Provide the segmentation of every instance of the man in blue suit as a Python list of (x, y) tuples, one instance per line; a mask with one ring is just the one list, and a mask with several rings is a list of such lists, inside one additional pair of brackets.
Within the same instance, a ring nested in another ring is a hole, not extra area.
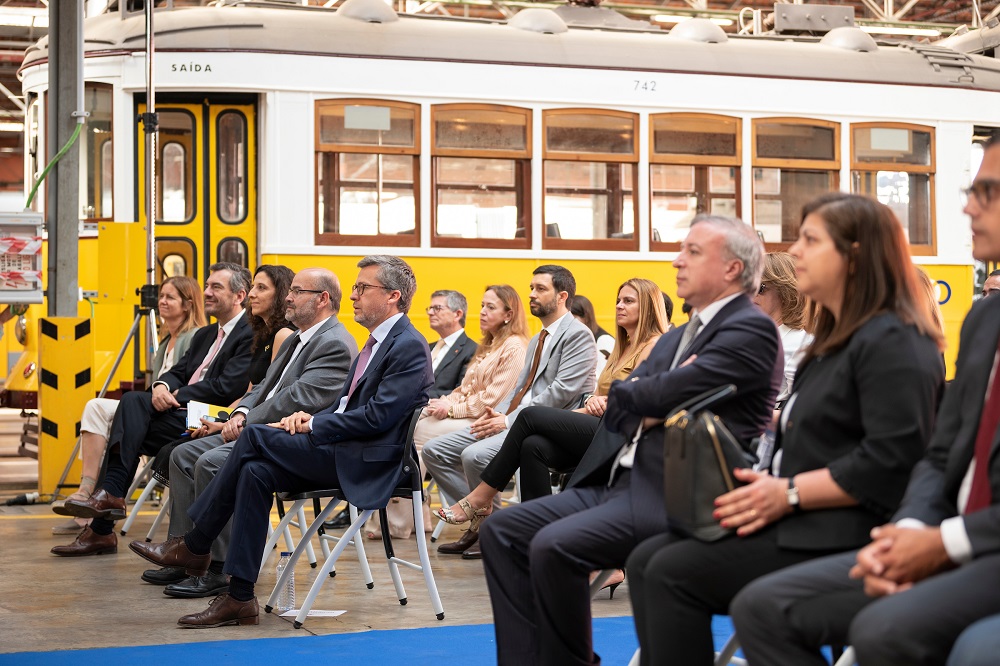
[(406, 432), (412, 412), (425, 402), (433, 380), (429, 347), (406, 316), (417, 285), (412, 270), (401, 258), (374, 254), (359, 261), (360, 275), (351, 292), (355, 320), (372, 333), (352, 366), (340, 396), (330, 408), (312, 415), (299, 411), (273, 424), (248, 426), (239, 437), (225, 465), (188, 512), (195, 526), (184, 535), (156, 545), (133, 541), (129, 548), (154, 564), (184, 568), (190, 576), (203, 576), (209, 564), (211, 544), (232, 516), (231, 544), (224, 571), (231, 576), (228, 594), (218, 597), (205, 611), (180, 618), (181, 627), (204, 628), (235, 624), (258, 624), (258, 605), (253, 591), (266, 538), (273, 492), (340, 487), (350, 503), (361, 509), (384, 508), (402, 475)]
[(604, 421), (564, 492), (504, 509), (482, 524), (480, 540), (494, 615), (499, 665), (553, 664), (576, 665), (600, 663), (591, 646), (589, 576), (594, 570), (623, 567), (630, 552), (639, 542), (667, 530), (667, 517), (663, 507), (663, 420), (673, 408), (704, 392), (730, 383), (737, 386), (737, 396), (719, 404), (714, 411), (745, 446), (763, 431), (771, 415), (784, 368), (776, 325), (753, 304), (748, 296), (758, 290), (763, 263), (763, 247), (749, 226), (732, 218), (699, 215), (693, 222), (676, 262), (678, 295), (694, 307), (691, 322), (662, 336), (647, 359), (626, 380), (611, 384)]

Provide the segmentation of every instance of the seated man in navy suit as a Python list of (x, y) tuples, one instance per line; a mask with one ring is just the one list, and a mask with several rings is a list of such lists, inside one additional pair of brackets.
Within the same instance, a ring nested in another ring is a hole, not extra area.
[(731, 383), (737, 386), (736, 396), (717, 406), (716, 413), (743, 444), (760, 435), (768, 422), (783, 372), (782, 354), (777, 329), (771, 320), (752, 304), (749, 296), (757, 291), (763, 264), (763, 246), (749, 226), (732, 218), (697, 216), (676, 260), (678, 295), (694, 307), (691, 322), (662, 336), (648, 358), (626, 381), (615, 382), (610, 389), (604, 425), (587, 450), (566, 491), (500, 511), (482, 525), (480, 538), (495, 622), (499, 664), (595, 664), (600, 660), (592, 651), (588, 575), (595, 570), (622, 567), (632, 549), (644, 539), (667, 530), (663, 501), (663, 420), (673, 408), (706, 391)]
[(353, 365), (340, 396), (331, 407), (312, 415), (300, 411), (281, 419), (280, 423), (246, 426), (226, 462), (188, 511), (195, 527), (182, 536), (157, 544), (133, 542), (129, 548), (154, 564), (184, 568), (190, 576), (203, 576), (208, 568), (212, 543), (232, 516), (231, 543), (223, 572), (230, 575), (229, 593), (216, 598), (206, 611), (180, 618), (181, 627), (202, 628), (236, 624), (258, 624), (258, 604), (253, 592), (267, 535), (267, 528), (274, 492), (341, 487), (348, 501), (363, 510), (385, 507), (393, 489), (402, 478), (406, 433), (413, 410), (424, 404), (433, 381), (428, 344), (405, 316), (417, 286), (411, 268), (398, 257), (371, 255), (359, 261), (360, 272), (351, 294), (355, 320), (372, 333)]
[(454, 290), (438, 290), (432, 293), (430, 305), (427, 309), (430, 328), (441, 338), (432, 345), (432, 361), (435, 383), (430, 392), (430, 398), (437, 398), (449, 394), (461, 384), (471, 359), (475, 356), (477, 344), (467, 336), (464, 330), (468, 306), (464, 295)]

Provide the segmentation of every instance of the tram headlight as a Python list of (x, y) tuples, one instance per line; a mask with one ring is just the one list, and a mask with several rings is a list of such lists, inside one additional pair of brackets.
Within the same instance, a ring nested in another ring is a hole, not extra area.
[(22, 315), (16, 321), (14, 329), (16, 340), (22, 345), (26, 345), (27, 335), (27, 322), (26, 317)]

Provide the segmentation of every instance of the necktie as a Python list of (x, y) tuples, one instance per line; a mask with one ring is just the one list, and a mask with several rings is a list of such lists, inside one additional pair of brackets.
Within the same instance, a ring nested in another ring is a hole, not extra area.
[(975, 461), (971, 491), (965, 510), (966, 515), (985, 508), (991, 504), (992, 498), (989, 475), (989, 462), (990, 454), (1000, 420), (1000, 368), (994, 368), (994, 377), (984, 404), (981, 416), (974, 449)]
[(675, 356), (671, 365), (671, 369), (675, 368), (684, 356), (702, 325), (702, 322), (696, 313), (690, 320), (683, 333)]
[(277, 371), (271, 375), (272, 379), (265, 384), (258, 396), (257, 406), (271, 397), (271, 393), (278, 387), (289, 365), (301, 343), (301, 336), (296, 332), (292, 345), (287, 345), (290, 349), (282, 351), (288, 353), (282, 353)]
[(506, 414), (510, 414), (517, 408), (528, 391), (532, 384), (539, 366), (542, 351), (544, 343), (548, 335), (548, 331), (544, 328), (540, 334), (530, 368), (524, 385), (518, 391), (509, 405)]
[(432, 349), (431, 353), (432, 363), (432, 369), (436, 370), (439, 362), (439, 357), (445, 345), (443, 338), (436, 343)]
[(201, 381), (204, 374), (214, 359), (222, 345), (224, 334), (223, 326), (219, 326), (217, 339), (207, 355), (200, 365), (192, 375), (189, 380), (188, 384), (191, 385)]
[(355, 389), (366, 369), (370, 359), (373, 348), (377, 341), (373, 336), (370, 336), (359, 354), (357, 363), (355, 367), (355, 372), (353, 376), (348, 394), (348, 399), (352, 395)]

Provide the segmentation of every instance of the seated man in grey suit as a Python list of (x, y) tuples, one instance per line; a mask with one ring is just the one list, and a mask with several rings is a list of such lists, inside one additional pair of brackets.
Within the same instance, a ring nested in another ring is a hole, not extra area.
[[(526, 355), (526, 362), (510, 395), (495, 410), (491, 409), (469, 428), (433, 439), (425, 444), (422, 452), (423, 462), (440, 487), (453, 501), (464, 497), (479, 483), (482, 472), (502, 446), (507, 430), (515, 420), (519, 410), (530, 405), (547, 406), (562, 409), (573, 407), (582, 394), (594, 391), (597, 351), (593, 334), (568, 311), (568, 304), (575, 294), (576, 284), (572, 272), (558, 265), (544, 265), (535, 269), (530, 287), (530, 310), (543, 324), (544, 330), (530, 340)], [(439, 546), (439, 553), (463, 554), (466, 559), (479, 559), (478, 531), (470, 529), (458, 541)]]
[(476, 353), (477, 344), (467, 336), (464, 330), (468, 306), (464, 295), (454, 290), (439, 290), (432, 293), (430, 305), (427, 309), (430, 327), (440, 338), (432, 347), (432, 365), (435, 383), (430, 392), (430, 398), (437, 398), (449, 394), (460, 385), (464, 377), (469, 363)]
[[(294, 278), (286, 300), (286, 318), (299, 330), (286, 341), (264, 379), (245, 395), (220, 433), (183, 443), (175, 448), (170, 459), (171, 510), (170, 536), (182, 535), (193, 526), (187, 510), (216, 474), (231, 452), (235, 441), (246, 424), (274, 422), (298, 410), (318, 412), (333, 404), (343, 385), (351, 364), (358, 351), (355, 340), (338, 320), (342, 292), (337, 276), (321, 267), (301, 270)], [(142, 579), (153, 584), (168, 585), (163, 592), (169, 596), (189, 598), (212, 596), (228, 590), (228, 578), (221, 573), (229, 543), (230, 529), (228, 525), (212, 545), (212, 559), (208, 573), (201, 577), (188, 577), (181, 568), (150, 569), (142, 574)]]

